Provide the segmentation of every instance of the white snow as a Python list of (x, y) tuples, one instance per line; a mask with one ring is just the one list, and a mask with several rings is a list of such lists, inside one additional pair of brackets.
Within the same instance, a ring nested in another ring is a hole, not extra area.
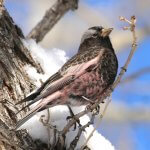
[[(55, 48), (50, 50), (42, 48), (39, 44), (36, 44), (34, 40), (29, 40), (27, 41), (23, 41), (25, 45), (31, 52), (32, 56), (40, 62), (45, 72), (44, 76), (38, 73), (37, 73), (35, 69), (29, 65), (25, 67), (26, 70), (29, 75), (35, 82), (37, 86), (40, 86), (40, 81), (38, 80), (42, 79), (44, 81), (51, 75), (57, 71), (68, 59), (65, 52), (61, 50)], [(47, 110), (46, 110), (37, 114), (24, 124), (21, 128), (26, 128), (31, 136), (35, 139), (40, 139), (44, 142), (48, 142), (48, 134), (47, 129), (39, 120), (42, 114), (43, 115), (47, 116)], [(49, 123), (52, 125), (56, 125), (57, 129), (60, 130), (67, 124), (66, 117), (70, 115), (66, 106), (55, 106), (57, 107), (50, 108), (50, 118)], [(88, 143), (88, 147), (92, 150), (100, 150), (98, 149), (105, 150), (113, 150), (115, 149), (113, 145), (103, 136), (97, 131), (96, 130)], [(86, 140), (86, 139), (93, 129), (93, 125), (90, 125), (87, 129), (86, 127), (86, 132), (83, 132), (76, 148), (76, 149), (80, 149)], [(77, 134), (78, 128), (74, 132), (72, 127), (66, 136), (66, 144), (68, 148), (70, 144), (70, 143), (74, 138)], [(82, 125), (86, 124), (90, 119), (89, 115), (84, 115), (86, 116), (80, 118), (80, 121)], [(81, 107), (75, 107), (74, 106), (73, 111), (75, 114), (85, 109), (85, 105)], [(51, 136), (53, 134), (53, 130), (51, 128), (50, 133)], [(53, 140), (51, 137), (50, 141), (52, 142)], [(100, 119), (94, 119), (97, 121)]]

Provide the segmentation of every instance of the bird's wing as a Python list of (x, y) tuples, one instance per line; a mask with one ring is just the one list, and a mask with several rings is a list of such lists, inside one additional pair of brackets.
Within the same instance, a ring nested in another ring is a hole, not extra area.
[(57, 72), (54, 74), (45, 81), (41, 86), (42, 87), (40, 87), (34, 92), (22, 100), (17, 103), (16, 104), (16, 105), (20, 104), (24, 102), (30, 101), (36, 98), (41, 92), (42, 91), (49, 85), (53, 82), (61, 78), (62, 76), (60, 72)]

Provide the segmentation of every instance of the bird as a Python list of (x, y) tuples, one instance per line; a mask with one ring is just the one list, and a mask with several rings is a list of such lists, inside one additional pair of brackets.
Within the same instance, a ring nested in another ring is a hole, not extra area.
[(88, 105), (89, 103), (93, 103), (97, 100), (101, 98), (103, 91), (112, 85), (117, 75), (118, 65), (118, 61), (113, 47), (109, 36), (113, 29), (114, 28), (105, 28), (101, 26), (94, 26), (87, 29), (82, 35), (80, 45), (76, 54), (65, 63), (56, 73), (51, 76), (33, 93), (17, 103), (18, 105), (25, 102), (29, 103), (19, 111), (21, 111), (33, 104), (38, 102), (22, 119), (17, 122), (16, 129), (17, 129), (21, 126), (28, 120), (37, 113), (45, 109), (53, 107), (58, 105), (77, 106)]

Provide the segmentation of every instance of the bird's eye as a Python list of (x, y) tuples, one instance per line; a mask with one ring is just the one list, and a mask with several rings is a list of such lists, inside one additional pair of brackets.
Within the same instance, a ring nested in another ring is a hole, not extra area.
[(97, 35), (97, 33), (95, 33), (94, 32), (93, 37), (96, 37)]

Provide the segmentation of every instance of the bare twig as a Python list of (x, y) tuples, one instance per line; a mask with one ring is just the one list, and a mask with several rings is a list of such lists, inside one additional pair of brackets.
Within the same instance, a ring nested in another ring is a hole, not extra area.
[(101, 122), (103, 117), (105, 114), (109, 104), (111, 101), (111, 99), (110, 99), (106, 101), (106, 104), (103, 111), (100, 115), (100, 119), (96, 126), (91, 132), (87, 139), (86, 140), (86, 141), (82, 147), (81, 146), (81, 150), (84, 150), (84, 148), (87, 144), (89, 140), (93, 135), (93, 134), (100, 125)]
[[(132, 31), (133, 41), (130, 53), (128, 57), (124, 66), (122, 67), (120, 72), (116, 80), (112, 86), (111, 88), (113, 91), (120, 82), (123, 76), (126, 71), (128, 66), (135, 51), (137, 46), (137, 41), (135, 29), (136, 20), (135, 16), (132, 16), (130, 21), (127, 19), (123, 17), (120, 17), (120, 21), (124, 21), (128, 23), (129, 23), (129, 27), (122, 28), (126, 30), (129, 29), (130, 29), (131, 33)], [(99, 126), (100, 122), (97, 127), (94, 129), (93, 130), (90, 134), (85, 143), (81, 149), (81, 150), (83, 149), (86, 144), (87, 146), (87, 144), (89, 140), (92, 136), (95, 131)], [(106, 111), (109, 104), (108, 102), (105, 106), (102, 117), (101, 116), (100, 123), (102, 119), (102, 118), (104, 115)], [(110, 95), (110, 92), (107, 94)]]
[[(88, 113), (88, 112), (92, 112), (90, 111), (92, 110), (98, 106), (100, 104), (97, 103), (95, 103), (89, 107), (81, 112), (80, 112), (73, 117), (78, 118), (79, 118), (84, 115)], [(63, 134), (61, 135), (65, 135), (74, 124), (75, 122), (76, 124), (76, 120), (74, 119), (70, 119), (70, 121), (68, 123), (63, 129), (61, 133)]]
[[(50, 121), (50, 112), (48, 108), (47, 111), (47, 119), (42, 119), (46, 116), (44, 115), (43, 114), (40, 118), (40, 121), (43, 125), (44, 127), (45, 125), (48, 133), (48, 148), (50, 149), (51, 147), (51, 150), (54, 146), (55, 148), (56, 140), (55, 142), (56, 137), (56, 133), (57, 131), (55, 126), (53, 126), (49, 123)], [(52, 145), (50, 145), (50, 129), (53, 129), (54, 131), (54, 135), (53, 140), (54, 138), (53, 142), (54, 141)]]
[(88, 123), (81, 127), (80, 126), (78, 132), (76, 136), (72, 142), (70, 144), (69, 150), (74, 150), (79, 140), (82, 133), (85, 129), (86, 128), (90, 126), (91, 124), (90, 120)]
[(131, 50), (129, 55), (124, 66), (122, 68), (120, 72), (118, 77), (114, 83), (112, 87), (114, 89), (118, 84), (120, 82), (122, 77), (126, 71), (128, 66), (135, 51), (137, 47), (137, 39), (135, 30), (135, 26), (136, 20), (135, 16), (132, 16), (130, 22), (129, 20), (127, 21), (127, 19), (122, 19), (125, 17), (120, 17), (121, 22), (122, 21), (124, 21), (128, 22), (130, 26), (130, 29), (132, 33), (133, 39)]
[(78, 8), (78, 0), (57, 0), (57, 2), (46, 12), (44, 17), (42, 19), (31, 31), (27, 36), (27, 38), (32, 38), (36, 40), (36, 42), (40, 42), (44, 37), (61, 18), (66, 12), (70, 10), (74, 10)]
[[(47, 126), (48, 138), (48, 148), (50, 148), (50, 128), (51, 127)], [(48, 108), (47, 110), (47, 114), (48, 114), (46, 122), (48, 124), (50, 120), (50, 112)]]

